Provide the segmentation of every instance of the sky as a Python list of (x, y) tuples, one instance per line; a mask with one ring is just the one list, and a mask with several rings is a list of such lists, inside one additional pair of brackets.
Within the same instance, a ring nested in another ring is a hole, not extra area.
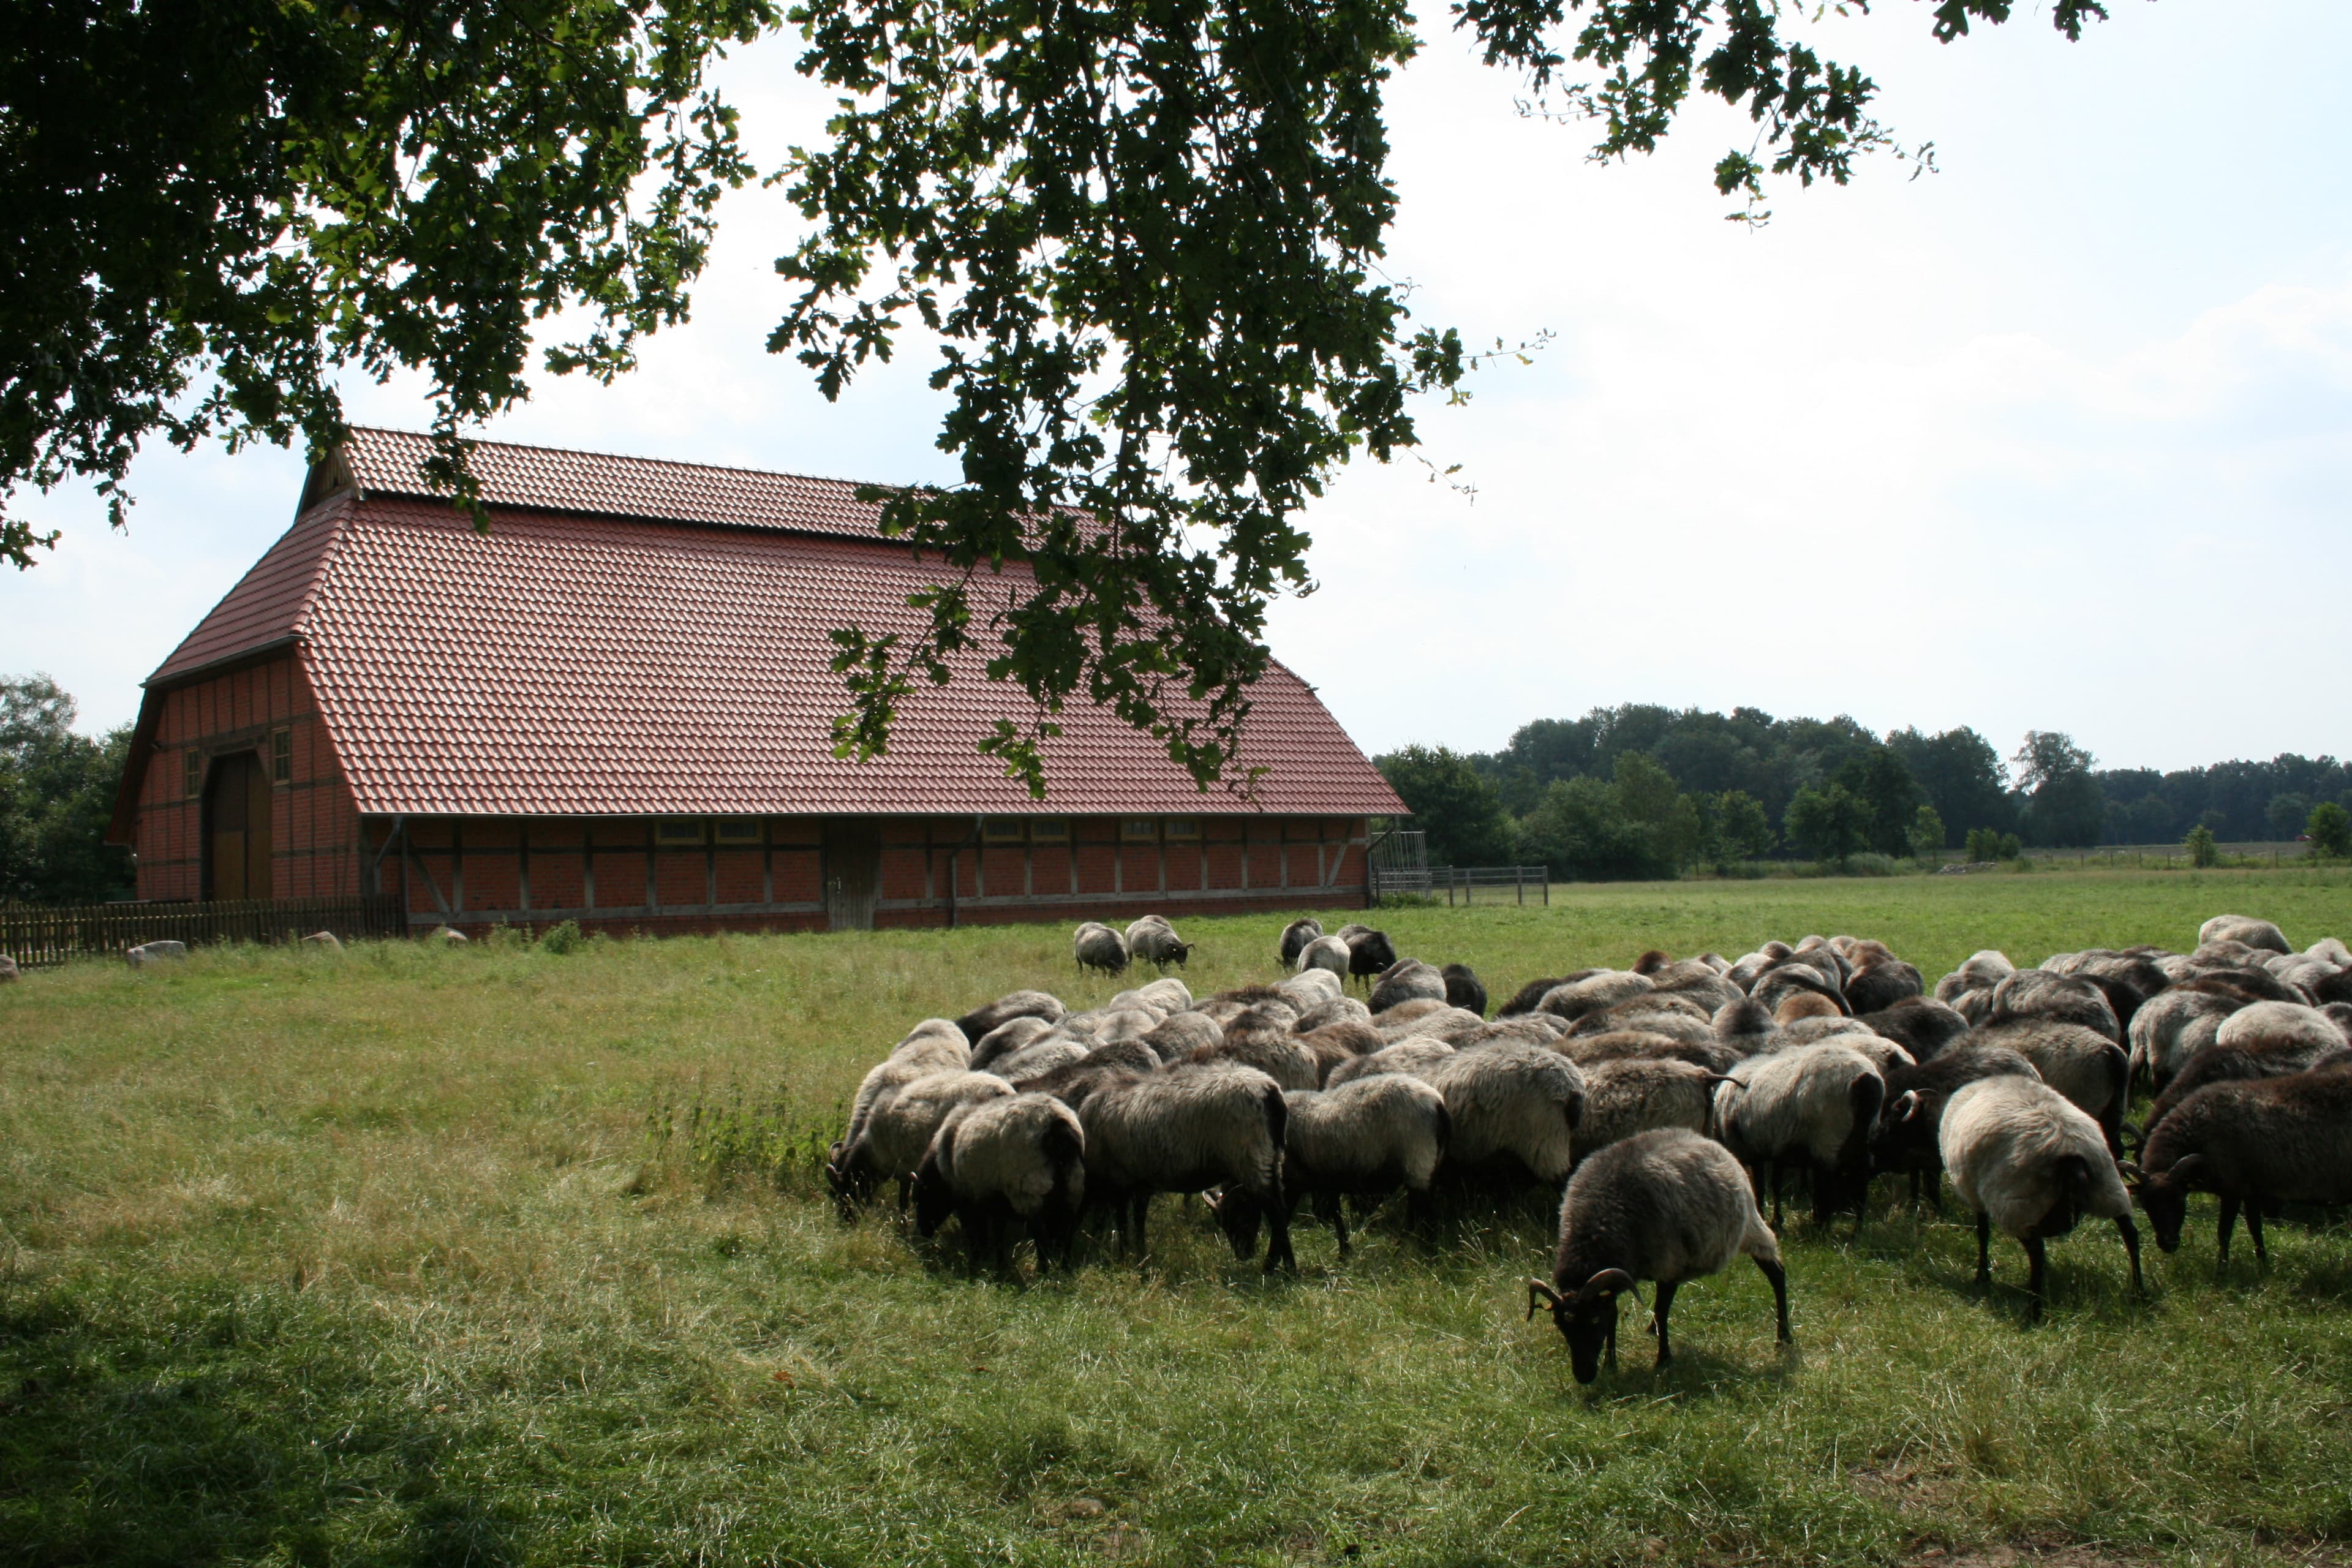
[[(1532, 363), (1482, 370), (1467, 406), (1424, 410), (1424, 456), (1475, 489), (1459, 495), (1414, 461), (1353, 467), (1307, 516), (1317, 591), (1274, 607), (1269, 640), (1369, 752), (1416, 742), (1491, 751), (1524, 722), (1630, 701), (1856, 719), (1874, 729), (1975, 727), (2006, 752), (2028, 729), (2066, 730), (2107, 765), (2176, 768), (2235, 757), (2352, 752), (2352, 704), (2341, 696), (2352, 637), (2337, 588), (2352, 531), (2352, 157), (2338, 76), (2352, 49), (2352, 8), (2336, 0), (2122, 0), (2075, 45), (2032, 17), (1939, 47), (1921, 3), (1822, 24), (1826, 52), (1863, 64), (1881, 84), (1880, 113), (1906, 142), (1934, 142), (1938, 173), (1872, 159), (1849, 187), (1775, 188), (1765, 227), (1727, 222), (1707, 170), (1748, 132), (1729, 111), (1691, 113), (1655, 156), (1601, 166), (1585, 160), (1592, 128), (1520, 116), (1517, 79), (1483, 67), (1428, 6), (1423, 53), (1391, 85), (1392, 173), (1402, 198), (1387, 270), (1413, 284), (1416, 317), (1482, 344), (1552, 334)], [(786, 304), (772, 265), (802, 227), (778, 190), (731, 195), (691, 322), (651, 342), (640, 370), (611, 387), (555, 377), (484, 433), (500, 438), (889, 482), (955, 479), (918, 355), (859, 381), (834, 405), (762, 342)], [(112, 532), (86, 490), (16, 501), (65, 540), (36, 570), (0, 576), (0, 672), (49, 671), (78, 697), (89, 730), (131, 718), (141, 680), (290, 521), (303, 461), (274, 448), (180, 454), (157, 445), (133, 467), (131, 526)], [(820, 135), (830, 99), (793, 74), (791, 39), (768, 39), (722, 68), (753, 153), (770, 167)], [(355, 421), (422, 429), (430, 409), (420, 382), (346, 387)]]

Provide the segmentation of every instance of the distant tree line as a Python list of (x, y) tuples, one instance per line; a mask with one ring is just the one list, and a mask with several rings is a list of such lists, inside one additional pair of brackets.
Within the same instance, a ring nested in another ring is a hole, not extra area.
[(0, 678), (0, 902), (61, 903), (96, 902), (130, 896), (133, 887), (133, 860), (128, 850), (104, 843), (129, 746), (129, 725), (93, 739), (74, 731), (75, 701), (45, 675), (25, 678)]
[(2266, 763), (2235, 762), (2168, 773), (2097, 768), (2095, 758), (2062, 731), (2031, 731), (2008, 759), (1972, 728), (1927, 734), (1910, 727), (1880, 737), (1849, 717), (1780, 719), (1748, 707), (1725, 713), (1627, 704), (1522, 726), (1504, 749), (1488, 754), (1413, 745), (1375, 759), (1428, 836), (1433, 864), (1546, 863), (1558, 875), (1600, 879), (1670, 876), (1696, 864), (1730, 866), (1774, 855), (1845, 861), (1857, 853), (1927, 858), (1966, 845), (1973, 855), (2022, 847), (2171, 843), (2200, 826), (2220, 841), (2294, 838), (2307, 830), (2315, 807), (2352, 805), (2352, 764), (2286, 755)]

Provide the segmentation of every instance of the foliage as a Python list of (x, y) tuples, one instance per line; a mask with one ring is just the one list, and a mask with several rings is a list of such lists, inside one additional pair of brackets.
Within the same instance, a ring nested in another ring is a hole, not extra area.
[(1988, 827), (1969, 830), (1966, 840), (1965, 858), (1971, 864), (2016, 859), (2022, 852), (2022, 842), (2016, 834), (1997, 832)]
[(2270, 819), (2270, 805), (2281, 795), (2301, 795), (2311, 805), (2328, 801), (2352, 805), (2352, 762), (2324, 755), (2313, 759), (2287, 752), (2267, 761), (2238, 760), (2163, 773), (2147, 769), (2103, 770), (2095, 774), (2110, 804), (2107, 837), (2112, 842), (2158, 843), (2176, 839), (2184, 827), (2201, 821), (2223, 840), (2253, 841), (2294, 834), (2278, 832)]
[(2095, 759), (2063, 732), (2030, 731), (2011, 762), (2019, 792), (2028, 798), (2025, 818), (2027, 837), (2032, 843), (2065, 847), (2081, 847), (2098, 843), (2106, 822), (2106, 800), (2092, 771)]
[(1893, 856), (1908, 852), (1921, 793), (1898, 752), (1887, 745), (1870, 745), (1850, 752), (1835, 778), (1853, 798), (1860, 812), (1862, 841), (1877, 853)]
[(2341, 858), (2352, 855), (2352, 813), (2335, 802), (2325, 802), (2313, 807), (2306, 819), (2305, 832), (2315, 850), (2331, 857)]
[(1950, 833), (1963, 834), (1979, 827), (2005, 831), (2016, 826), (2016, 807), (2010, 796), (2003, 763), (1991, 744), (1971, 728), (1958, 728), (1928, 737), (1915, 727), (1889, 732), (1885, 744), (1899, 755)]
[(1727, 875), (1730, 867), (1755, 859), (1769, 851), (1776, 839), (1761, 803), (1743, 791), (1734, 790), (1698, 798), (1702, 820), (1702, 857)]
[(1815, 858), (1844, 864), (1864, 842), (1868, 821), (1866, 807), (1843, 784), (1832, 782), (1823, 786), (1809, 786), (1799, 791), (1787, 811), (1784, 826), (1789, 842)]
[[(737, 148), (735, 114), (704, 82), (712, 54), (774, 23), (768, 0), (521, 0), (495, 6), (363, 0), (318, 7), (255, 0), (201, 6), (75, 0), (16, 11), (0, 55), (0, 502), (17, 486), (93, 477), (121, 522), (131, 458), (152, 432), (185, 449), (212, 436), (330, 446), (342, 432), (337, 375), (419, 370), (431, 378), (436, 407), (434, 479), (471, 500), (459, 431), (525, 396), (533, 327), (560, 310), (584, 311), (588, 331), (545, 352), (547, 368), (609, 378), (631, 365), (636, 338), (681, 319), (708, 248), (716, 198), (753, 173)], [(24, 568), (52, 540), (18, 516), (0, 518), (0, 556)]]
[(1939, 859), (1947, 840), (1945, 825), (1933, 805), (1923, 804), (1917, 808), (1909, 836), (1909, 846), (1913, 857), (1924, 865), (1932, 865)]
[(1375, 759), (1378, 767), (1406, 805), (1417, 826), (1426, 833), (1430, 864), (1463, 867), (1504, 864), (1516, 855), (1515, 831), (1497, 790), (1460, 755), (1447, 749), (1412, 745)]
[(2298, 793), (2281, 793), (2273, 796), (2264, 814), (2271, 837), (2279, 840), (2293, 840), (2304, 832), (2314, 804), (2307, 795)]
[(2217, 840), (2210, 828), (2201, 823), (2190, 830), (2182, 841), (2192, 866), (2199, 868), (2211, 868), (2219, 864), (2220, 855)]
[(1551, 868), (1557, 876), (1600, 880), (1670, 878), (1701, 856), (1708, 830), (1698, 801), (1676, 789), (1674, 778), (1655, 760), (1637, 752), (1619, 754), (1611, 782), (1581, 777), (1556, 781), (1520, 824), (1521, 854)]
[(129, 850), (104, 842), (129, 747), (128, 725), (94, 740), (73, 732), (76, 703), (47, 676), (0, 679), (0, 900), (48, 904), (93, 903), (131, 894), (134, 869)]
[(560, 955), (574, 952), (583, 945), (584, 938), (576, 920), (567, 918), (551, 926), (537, 936), (536, 945), (548, 952)]

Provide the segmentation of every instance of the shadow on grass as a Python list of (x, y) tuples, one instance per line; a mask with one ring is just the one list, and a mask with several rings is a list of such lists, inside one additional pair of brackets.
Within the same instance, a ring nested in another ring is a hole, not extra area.
[(517, 1525), (499, 1505), (445, 1478), (457, 1445), (430, 1419), (342, 1407), (334, 1349), (315, 1338), (320, 1325), (282, 1304), (219, 1296), (108, 1314), (55, 1296), (17, 1300), (0, 1311), (0, 1562), (33, 1563), (189, 1564), (263, 1560), (419, 1568), (519, 1562)]

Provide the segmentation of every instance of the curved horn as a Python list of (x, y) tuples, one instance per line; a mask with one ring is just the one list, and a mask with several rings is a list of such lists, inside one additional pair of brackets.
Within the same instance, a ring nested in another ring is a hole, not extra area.
[(2134, 1183), (2143, 1182), (2146, 1178), (2146, 1173), (2137, 1162), (2128, 1159), (2116, 1162), (2117, 1171), (2128, 1181)]
[(2163, 1174), (2168, 1180), (2177, 1184), (2188, 1181), (2205, 1164), (2205, 1157), (2200, 1153), (2189, 1153), (2178, 1160)]
[(1626, 1290), (1634, 1293), (1637, 1303), (1640, 1299), (1636, 1284), (1631, 1274), (1622, 1268), (1611, 1268), (1601, 1271), (1588, 1279), (1575, 1298), (1577, 1304), (1583, 1305), (1602, 1295), (1613, 1295)]
[(1556, 1308), (1561, 1300), (1550, 1284), (1539, 1279), (1531, 1278), (1527, 1282), (1528, 1296), (1526, 1320), (1530, 1321), (1540, 1299)]
[(1905, 1091), (1889, 1110), (1900, 1112), (1891, 1118), (1896, 1123), (1906, 1123), (1918, 1114), (1920, 1108), (1920, 1098), (1916, 1089)]

